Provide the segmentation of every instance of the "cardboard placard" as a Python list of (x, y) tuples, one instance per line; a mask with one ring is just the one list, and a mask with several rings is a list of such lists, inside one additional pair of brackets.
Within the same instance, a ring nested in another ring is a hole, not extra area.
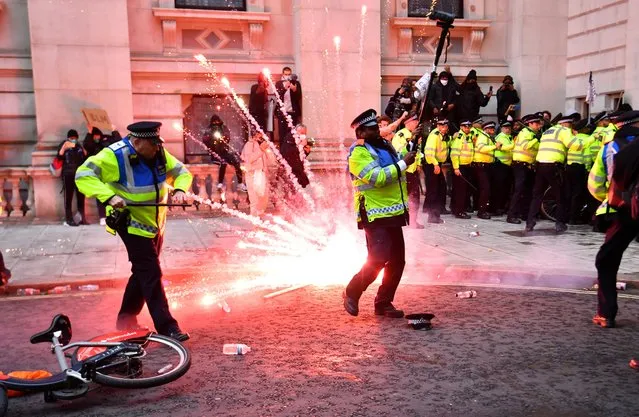
[(101, 109), (93, 109), (83, 108), (81, 110), (88, 124), (99, 129), (104, 132), (110, 132), (112, 129), (112, 123), (106, 111)]

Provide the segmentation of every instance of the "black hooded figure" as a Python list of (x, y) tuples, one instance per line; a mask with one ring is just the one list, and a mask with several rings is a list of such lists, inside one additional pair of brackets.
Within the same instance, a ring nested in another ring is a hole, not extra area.
[[(84, 139), (82, 145), (85, 150), (88, 157), (96, 155), (105, 148), (121, 140), (122, 139), (120, 133), (114, 129), (111, 135), (105, 135), (98, 127), (92, 127), (91, 131), (86, 134)], [(106, 225), (106, 205), (102, 203), (97, 199), (96, 200), (98, 214), (101, 225)]]
[(209, 129), (203, 138), (203, 143), (213, 152), (212, 159), (220, 164), (218, 176), (218, 189), (224, 188), (224, 179), (227, 165), (229, 164), (234, 167), (240, 191), (244, 191), (243, 176), (241, 168), (241, 160), (239, 154), (230, 145), (230, 132), (218, 115), (214, 113), (210, 120)]
[(493, 92), (490, 92), (486, 95), (484, 95), (477, 83), (477, 76), (475, 70), (471, 70), (468, 74), (466, 78), (459, 87), (459, 94), (455, 106), (457, 121), (472, 120), (470, 121), (477, 119), (480, 107), (486, 107)]

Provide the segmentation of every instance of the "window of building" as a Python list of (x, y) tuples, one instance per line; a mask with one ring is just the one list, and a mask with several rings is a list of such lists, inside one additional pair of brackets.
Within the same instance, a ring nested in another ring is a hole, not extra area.
[[(203, 163), (217, 163), (204, 146), (205, 138), (209, 131), (209, 123), (213, 114), (218, 115), (228, 129), (230, 136), (229, 144), (233, 152), (241, 153), (242, 148), (248, 138), (246, 124), (235, 104), (231, 104), (232, 98), (222, 95), (197, 95), (192, 97), (191, 103), (185, 112), (183, 122), (184, 130), (185, 162), (190, 164)], [(240, 95), (248, 103), (249, 95)]]
[(225, 10), (234, 11), (246, 11), (246, 0), (175, 0), (175, 8), (194, 9)]
[[(435, 10), (452, 14), (459, 18), (463, 18), (463, 0), (438, 0)], [(408, 0), (408, 17), (425, 17), (428, 13), (432, 4), (432, 0)]]

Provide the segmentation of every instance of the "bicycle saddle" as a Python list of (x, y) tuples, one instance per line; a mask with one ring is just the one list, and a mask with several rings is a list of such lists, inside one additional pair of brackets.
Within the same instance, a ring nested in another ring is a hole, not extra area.
[(72, 335), (72, 327), (69, 318), (65, 315), (61, 314), (57, 314), (53, 319), (49, 328), (32, 336), (29, 341), (33, 344), (36, 344), (46, 342), (52, 342), (53, 335), (57, 331), (61, 331), (61, 336), (58, 338), (61, 345), (66, 345), (70, 342)]

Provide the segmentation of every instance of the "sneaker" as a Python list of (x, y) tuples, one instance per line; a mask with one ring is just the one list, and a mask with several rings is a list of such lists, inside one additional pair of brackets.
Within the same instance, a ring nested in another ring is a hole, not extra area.
[(604, 328), (613, 328), (616, 326), (615, 319), (611, 318), (607, 318), (598, 314), (597, 314), (593, 317), (592, 322), (595, 324)]
[(106, 218), (100, 218), (99, 222), (100, 226), (106, 226)]
[(242, 183), (237, 186), (238, 193), (239, 192), (247, 192), (247, 188), (245, 184), (243, 183)]
[(71, 220), (70, 221), (66, 221), (62, 224), (65, 226), (75, 227), (79, 226), (75, 221)]
[(222, 190), (224, 188), (224, 184), (222, 183), (218, 183), (217, 185), (217, 189), (220, 190)]

